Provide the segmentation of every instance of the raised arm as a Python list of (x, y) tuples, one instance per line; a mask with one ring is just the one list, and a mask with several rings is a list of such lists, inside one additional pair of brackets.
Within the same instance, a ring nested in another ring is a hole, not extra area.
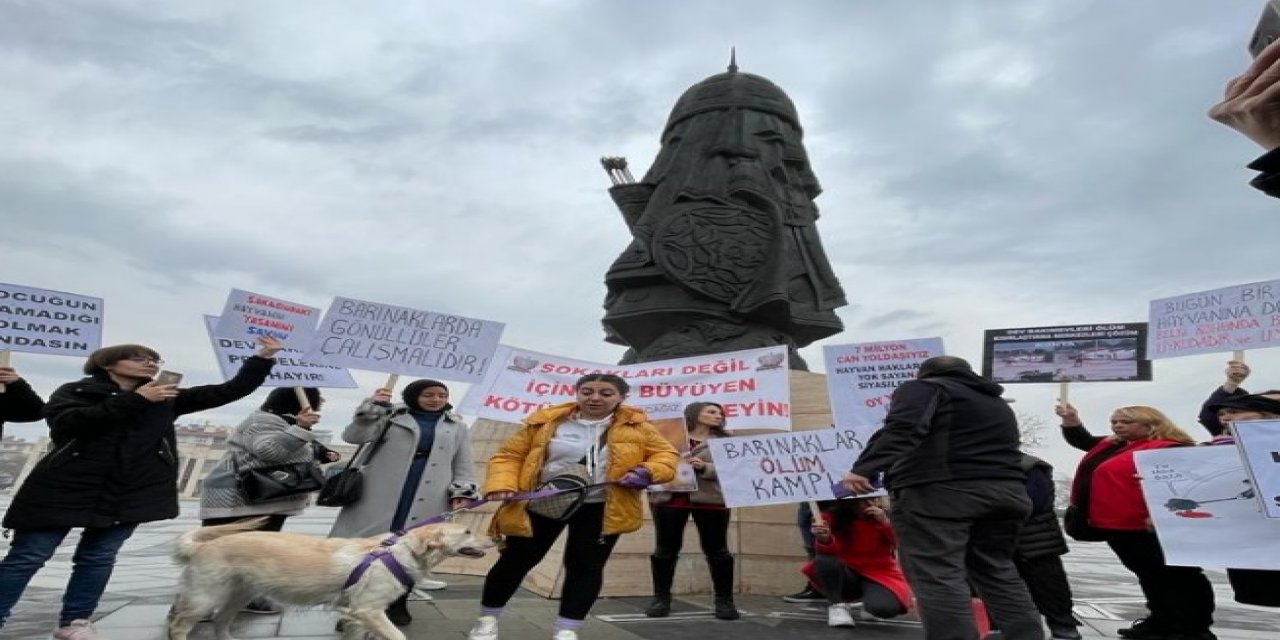
[(1227, 364), (1225, 372), (1226, 377), (1222, 385), (1213, 391), (1203, 404), (1199, 413), (1198, 421), (1214, 436), (1221, 435), (1225, 429), (1218, 417), (1217, 411), (1213, 406), (1229, 398), (1242, 395), (1247, 395), (1247, 391), (1240, 386), (1252, 372), (1246, 363), (1232, 359)]
[(1099, 436), (1094, 436), (1084, 427), (1074, 406), (1066, 402), (1055, 405), (1055, 413), (1060, 417), (1063, 436), (1067, 443), (1073, 447), (1083, 451), (1088, 451), (1106, 438)]

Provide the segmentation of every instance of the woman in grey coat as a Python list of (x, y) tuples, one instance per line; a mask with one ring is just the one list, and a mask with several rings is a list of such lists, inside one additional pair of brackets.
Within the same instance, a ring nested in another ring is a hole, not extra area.
[[(352, 463), (364, 471), (363, 492), (359, 501), (342, 508), (330, 533), (330, 537), (367, 537), (403, 528), (406, 524), (438, 515), (466, 504), (479, 496), (475, 480), (468, 427), (448, 402), (448, 387), (434, 380), (418, 380), (407, 385), (401, 394), (402, 404), (392, 405), (390, 391), (382, 388), (358, 407), (352, 421), (343, 432), (343, 440), (353, 444), (369, 443)], [(407, 625), (412, 619), (407, 610), (407, 594), (388, 608), (388, 617), (399, 626)]]

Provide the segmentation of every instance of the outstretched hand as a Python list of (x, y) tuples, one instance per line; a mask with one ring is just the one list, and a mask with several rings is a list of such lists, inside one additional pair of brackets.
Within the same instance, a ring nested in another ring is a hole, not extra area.
[(1054, 409), (1055, 413), (1061, 420), (1062, 426), (1071, 427), (1082, 425), (1077, 409), (1073, 405), (1068, 402), (1059, 402)]
[(1224, 100), (1213, 106), (1208, 113), (1209, 117), (1236, 130), (1268, 151), (1280, 147), (1280, 40), (1271, 44), (1261, 52), (1245, 72), (1231, 81), (1226, 87)]
[(151, 381), (134, 389), (134, 392), (142, 396), (151, 403), (159, 403), (174, 398), (179, 394), (177, 384), (168, 384), (164, 385), (158, 384), (155, 381)]
[(259, 335), (258, 340), (260, 348), (256, 355), (263, 358), (272, 358), (280, 351), (284, 349), (284, 344), (278, 339), (272, 336), (266, 335)]

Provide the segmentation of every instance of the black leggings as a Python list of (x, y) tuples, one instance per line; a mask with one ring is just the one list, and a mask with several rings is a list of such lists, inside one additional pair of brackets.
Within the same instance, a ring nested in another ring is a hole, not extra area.
[(557, 521), (529, 513), (533, 537), (507, 536), (498, 560), (485, 577), (481, 605), (487, 608), (504, 607), (514, 594), (529, 571), (542, 560), (562, 531), (567, 527), (569, 531), (563, 554), (565, 577), (559, 611), (560, 617), (584, 621), (601, 590), (603, 569), (618, 539), (618, 535), (602, 535), (604, 503), (584, 504), (568, 521)]
[(651, 508), (655, 532), (655, 550), (653, 555), (658, 558), (673, 559), (679, 556), (682, 546), (684, 530), (688, 519), (692, 517), (697, 530), (702, 551), (708, 557), (722, 557), (730, 555), (727, 543), (727, 534), (731, 513), (729, 509), (681, 508), (656, 505)]
[[(285, 521), (290, 516), (279, 514), (265, 514), (267, 521), (256, 530), (261, 531), (281, 531)], [(262, 517), (261, 515), (247, 516), (212, 518), (202, 519), (202, 526), (207, 527), (230, 524)]]
[(879, 583), (865, 577), (849, 567), (837, 556), (818, 553), (815, 558), (815, 575), (821, 591), (832, 604), (862, 600), (864, 611), (879, 618), (891, 618), (905, 613), (907, 609), (892, 591)]
[(1166, 564), (1162, 548), (1155, 533), (1144, 531), (1108, 531), (1106, 541), (1125, 567), (1135, 574), (1151, 614), (1150, 619), (1175, 632), (1188, 633), (1206, 631), (1212, 625), (1215, 606), (1213, 588), (1200, 567), (1173, 566)]

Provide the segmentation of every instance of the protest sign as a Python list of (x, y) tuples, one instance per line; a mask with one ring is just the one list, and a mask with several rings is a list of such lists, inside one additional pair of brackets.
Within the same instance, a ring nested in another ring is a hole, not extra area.
[(504, 328), (503, 323), (347, 298), (335, 298), (320, 323), (308, 352), (308, 358), (337, 366), (466, 382), (477, 382), (481, 380), (497, 346)]
[(648, 486), (647, 490), (651, 492), (692, 492), (698, 489), (698, 481), (696, 471), (689, 461), (689, 454), (691, 450), (688, 426), (684, 418), (650, 419), (655, 427), (675, 448), (680, 457), (677, 464), (676, 477), (668, 482)]
[(983, 375), (998, 383), (1091, 382), (1101, 381), (1143, 381), (1152, 379), (1150, 361), (1145, 359), (1147, 324), (1143, 323), (1126, 323), (999, 329), (984, 331)]
[[(286, 386), (332, 388), (354, 388), (358, 386), (348, 370), (306, 360), (303, 351), (286, 347), (276, 358), (276, 363), (263, 386), (281, 387)], [(255, 340), (247, 337), (238, 339), (217, 336), (215, 330), (220, 320), (217, 316), (205, 315), (204, 320), (223, 378), (228, 380), (235, 375), (244, 360), (254, 355), (260, 349)]]
[(1280, 519), (1280, 420), (1252, 420), (1232, 422), (1232, 431), (1264, 515), (1269, 518)]
[(0, 283), (0, 350), (58, 355), (81, 356), (90, 354), (101, 346), (101, 329), (104, 305), (102, 299), (64, 292)]
[(651, 419), (682, 418), (685, 406), (693, 402), (712, 401), (724, 405), (727, 429), (752, 428), (790, 430), (790, 399), (786, 347), (778, 346), (742, 351), (628, 365), (611, 365), (584, 361), (508, 347), (499, 351), (489, 374), (478, 384), (472, 386), (460, 406), (463, 414), (506, 422), (518, 422), (536, 409), (575, 400), (574, 381), (589, 373), (611, 373), (626, 379), (632, 388), (626, 404), (645, 410)]
[(739, 507), (836, 499), (832, 488), (852, 466), (865, 444), (853, 429), (834, 428), (790, 433), (716, 438), (708, 441), (726, 506), (733, 508)]
[(220, 316), (219, 324), (214, 331), (216, 336), (253, 341), (261, 334), (277, 338), (289, 348), (306, 349), (314, 333), (320, 310), (312, 307), (233, 288), (230, 293)]
[(1150, 358), (1165, 358), (1207, 353), (1226, 352), (1280, 346), (1280, 279), (1234, 286), (1150, 301), (1150, 330), (1148, 353)]
[(1259, 512), (1250, 482), (1237, 449), (1232, 445), (1177, 447), (1135, 452), (1135, 458), (1147, 507), (1168, 563), (1172, 565), (1220, 568), (1280, 569), (1280, 554), (1275, 554), (1275, 541), (1280, 535), (1280, 520), (1268, 519)]
[(892, 392), (903, 382), (914, 378), (921, 362), (931, 357), (943, 355), (943, 343), (940, 337), (893, 341), (824, 346), (823, 350), (826, 367), (828, 390), (834, 425), (838, 427), (855, 429), (864, 439), (880, 427), (888, 408)]

